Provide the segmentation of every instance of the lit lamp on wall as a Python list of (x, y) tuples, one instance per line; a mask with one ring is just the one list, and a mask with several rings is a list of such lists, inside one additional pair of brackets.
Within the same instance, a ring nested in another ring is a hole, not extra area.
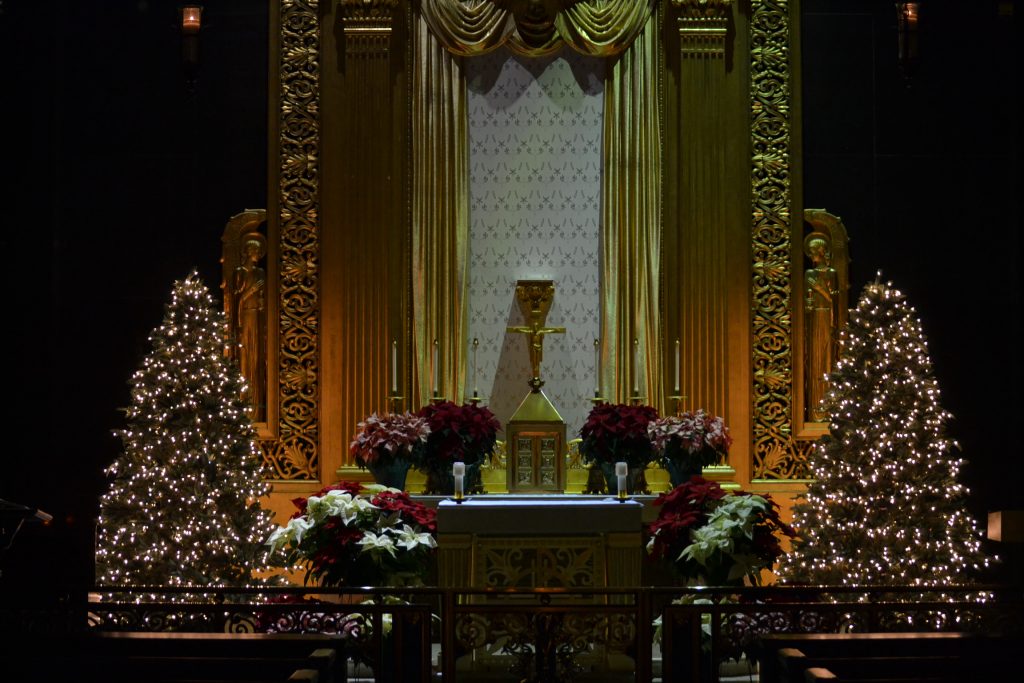
[(898, 57), (900, 66), (905, 78), (911, 78), (916, 67), (918, 56), (918, 26), (920, 2), (897, 2)]
[(180, 25), (182, 40), (182, 63), (186, 78), (186, 82), (190, 90), (194, 86), (199, 65), (199, 33), (201, 29), (203, 8), (199, 5), (186, 5), (181, 8)]

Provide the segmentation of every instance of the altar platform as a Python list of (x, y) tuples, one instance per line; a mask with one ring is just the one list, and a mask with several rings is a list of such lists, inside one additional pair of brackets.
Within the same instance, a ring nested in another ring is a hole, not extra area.
[(644, 503), (634, 499), (571, 495), (487, 495), (468, 498), (461, 502), (444, 499), (437, 503), (439, 585), (446, 587), (497, 588), (574, 587), (626, 587), (639, 585)]

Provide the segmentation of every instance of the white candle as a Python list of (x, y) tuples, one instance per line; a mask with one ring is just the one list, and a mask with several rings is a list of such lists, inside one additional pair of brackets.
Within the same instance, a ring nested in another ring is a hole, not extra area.
[(473, 392), (474, 396), (478, 396), (477, 373), (477, 355), (479, 342), (477, 338), (473, 338)]
[(678, 338), (675, 341), (675, 359), (674, 382), (674, 394), (679, 396), (680, 390), (680, 342)]
[(595, 364), (595, 397), (599, 397), (601, 389), (600, 354), (600, 346), (599, 339), (595, 339), (594, 342)]
[(433, 342), (433, 359), (431, 371), (432, 383), (432, 389), (435, 396), (439, 395), (439, 346), (436, 337)]
[(633, 357), (633, 396), (639, 396), (639, 346), (638, 339), (634, 338), (633, 343), (634, 350)]
[(457, 461), (453, 463), (454, 495), (456, 499), (461, 499), (464, 494), (464, 486), (465, 464), (466, 463)]
[(626, 488), (626, 477), (628, 470), (626, 462), (620, 462), (615, 463), (615, 470), (617, 478), (617, 487), (619, 495), (624, 495)]
[(392, 345), (392, 394), (397, 396), (398, 392), (398, 378), (397, 374), (398, 370), (398, 362), (397, 355), (398, 357), (397, 340), (393, 340)]

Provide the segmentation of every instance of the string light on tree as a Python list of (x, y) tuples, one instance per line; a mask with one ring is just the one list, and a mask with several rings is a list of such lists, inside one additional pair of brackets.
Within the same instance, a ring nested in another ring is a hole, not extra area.
[(149, 337), (152, 349), (132, 378), (131, 403), (126, 412), (127, 426), (115, 434), (121, 437), (123, 452), (106, 471), (112, 480), (108, 492), (101, 498), (96, 550), (97, 582), (106, 585), (238, 586), (256, 583), (252, 572), (261, 568), (267, 553), (263, 544), (274, 528), (270, 512), (261, 509), (257, 499), (268, 494), (269, 486), (263, 479), (255, 431), (241, 397), (245, 381), (236, 366), (224, 358), (225, 322), (206, 287), (194, 272), (185, 280), (176, 282), (161, 325)]
[(963, 506), (968, 491), (958, 480), (965, 460), (955, 455), (958, 445), (945, 435), (945, 424), (952, 416), (940, 407), (938, 389), (920, 322), (900, 291), (878, 281), (867, 285), (840, 338), (840, 355), (824, 403), (830, 419), (830, 434), (820, 439), (808, 462), (814, 478), (803, 501), (794, 506), (794, 525), (800, 537), (780, 567), (780, 578), (787, 582), (852, 585), (910, 585), (937, 586), (971, 582), (990, 562), (980, 550), (981, 533)]

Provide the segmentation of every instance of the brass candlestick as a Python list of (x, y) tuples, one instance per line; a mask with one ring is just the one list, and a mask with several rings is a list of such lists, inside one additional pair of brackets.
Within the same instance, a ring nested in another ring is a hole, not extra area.
[(683, 403), (688, 397), (684, 395), (673, 395), (666, 398), (673, 402), (674, 409), (674, 413), (678, 415), (682, 413), (682, 409)]

